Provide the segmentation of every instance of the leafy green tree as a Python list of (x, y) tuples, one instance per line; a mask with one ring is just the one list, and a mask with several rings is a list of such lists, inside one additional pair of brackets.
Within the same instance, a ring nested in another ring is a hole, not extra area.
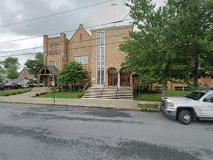
[(8, 78), (13, 79), (17, 78), (18, 76), (18, 71), (17, 71), (19, 67), (20, 63), (19, 65), (18, 58), (9, 57), (7, 58), (6, 59), (2, 61), (2, 65), (4, 66), (5, 72), (6, 73)]
[(180, 0), (169, 0), (168, 7), (174, 7), (178, 8), (177, 13), (177, 21), (176, 21), (178, 28), (178, 38), (177, 36), (178, 41), (176, 51), (185, 56), (185, 62), (187, 62), (189, 66), (189, 71), (191, 71), (193, 75), (193, 83), (195, 87), (198, 87), (198, 79), (200, 75), (200, 71), (204, 73), (207, 72), (212, 71), (213, 61), (213, 53), (212, 49), (213, 39), (213, 11), (213, 0), (188, 0), (184, 1)]
[(7, 71), (7, 77), (10, 79), (14, 79), (18, 78), (19, 73), (18, 72), (16, 68), (9, 68)]
[(18, 69), (20, 64), (19, 65), (18, 58), (10, 57), (9, 57), (4, 60), (2, 62), (3, 65), (6, 70), (12, 68)]
[(72, 90), (74, 90), (74, 86), (75, 86), (77, 82), (80, 82), (86, 79), (87, 77), (87, 73), (85, 69), (83, 69), (82, 65), (74, 61), (64, 65), (63, 70), (58, 74), (57, 79), (58, 82), (64, 84), (71, 84)]
[[(121, 50), (127, 53), (126, 63), (125, 64), (130, 71), (138, 73), (141, 78), (151, 82), (158, 82), (163, 84), (163, 93), (165, 96), (167, 85), (167, 81), (171, 81), (175, 79), (179, 79), (189, 81), (190, 78), (189, 73), (193, 72), (194, 77), (197, 77), (198, 63), (200, 60), (205, 61), (209, 59), (210, 51), (209, 47), (210, 42), (210, 38), (207, 37), (207, 33), (212, 33), (212, 29), (209, 26), (213, 25), (210, 16), (204, 17), (196, 7), (200, 6), (202, 9), (202, 13), (208, 14), (209, 12), (212, 17), (212, 10), (209, 9), (212, 4), (211, 0), (196, 0), (198, 1), (188, 0), (184, 1), (180, 0), (169, 0), (165, 6), (157, 8), (153, 4), (151, 0), (131, 0), (129, 4), (127, 4), (131, 10), (130, 15), (134, 20), (133, 24), (139, 29), (130, 35), (131, 38), (128, 42), (121, 45)], [(194, 78), (194, 84), (196, 85), (198, 79)]]
[(188, 67), (183, 60), (185, 56), (177, 55), (176, 53), (174, 44), (178, 42), (176, 42), (177, 33), (175, 8), (161, 7), (157, 9), (155, 7), (150, 0), (131, 0), (129, 6), (131, 9), (131, 16), (134, 20), (133, 24), (138, 28), (138, 31), (133, 32), (130, 36), (132, 37), (128, 42), (121, 45), (121, 50), (127, 53), (126, 65), (130, 70), (130, 71), (138, 73), (140, 78), (145, 81), (158, 82), (163, 84), (163, 94), (165, 95), (167, 87), (167, 81), (171, 81), (175, 78), (187, 79), (186, 68)]
[[(3, 81), (3, 79), (2, 75), (5, 74), (5, 71), (1, 65), (0, 64), (0, 83), (4, 82)], [(0, 63), (1, 64), (1, 61)]]
[(43, 65), (43, 54), (40, 52), (35, 55), (35, 59), (33, 60), (28, 59), (25, 64), (26, 68), (28, 69), (31, 74), (37, 74), (42, 67)]

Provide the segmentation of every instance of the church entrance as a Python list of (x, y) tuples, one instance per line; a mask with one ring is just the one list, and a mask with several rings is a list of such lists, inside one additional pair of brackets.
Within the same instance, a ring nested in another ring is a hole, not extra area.
[(121, 69), (120, 74), (120, 82), (122, 87), (130, 87), (130, 74), (123, 69)]
[(118, 74), (116, 68), (109, 68), (107, 72), (108, 72), (108, 86), (117, 86), (118, 78)]

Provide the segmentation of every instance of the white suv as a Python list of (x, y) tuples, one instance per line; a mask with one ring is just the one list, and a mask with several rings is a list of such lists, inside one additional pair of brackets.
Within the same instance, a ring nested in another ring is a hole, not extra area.
[(180, 122), (185, 125), (190, 124), (193, 119), (204, 120), (213, 120), (213, 91), (193, 91), (195, 92), (190, 92), (190, 93), (183, 97), (163, 97), (161, 100), (160, 109), (168, 116), (174, 119), (176, 119)]

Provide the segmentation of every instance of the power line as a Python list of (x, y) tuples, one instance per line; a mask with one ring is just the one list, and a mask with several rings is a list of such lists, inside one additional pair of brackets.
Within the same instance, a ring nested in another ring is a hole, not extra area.
[[(44, 47), (42, 46), (37, 46), (39, 47), (27, 48), (22, 49), (7, 51), (1, 51), (0, 53), (4, 53), (2, 54), (7, 53), (16, 52), (29, 50), (36, 49), (41, 49)], [(82, 40), (78, 42), (72, 42), (72, 44), (80, 43), (85, 42), (87, 42), (99, 39), (100, 38), (90, 38), (92, 39)], [(130, 33), (120, 33), (122, 34), (117, 34), (109, 36), (105, 36), (105, 38), (117, 37), (118, 36), (127, 35)], [(62, 41), (57, 41), (60, 42), (64, 42)], [(61, 45), (65, 45), (63, 44), (58, 44)]]
[(11, 26), (19, 24), (26, 23), (39, 20), (55, 16), (71, 12), (79, 10), (88, 8), (103, 4), (111, 2), (116, 0), (106, 0), (108, 1), (103, 1), (96, 3), (92, 4), (77, 8), (64, 11), (55, 13), (54, 14), (50, 14), (45, 16), (38, 17), (24, 20), (23, 21), (19, 21), (12, 23), (1, 25), (0, 24), (0, 28), (5, 27)]
[[(126, 21), (132, 20), (133, 19), (128, 19), (124, 18), (124, 19), (116, 21), (104, 23), (100, 24), (87, 27), (84, 29), (91, 29), (91, 28), (103, 26), (111, 24), (115, 24), (120, 23)], [(28, 39), (42, 38), (43, 35), (46, 35), (44, 34), (41, 35), (28, 37), (26, 38), (12, 39), (14, 40), (4, 41), (0, 42), (0, 44), (15, 42), (19, 41), (30, 40)], [(51, 33), (47, 35), (49, 36), (56, 35), (62, 33), (60, 32), (55, 32), (57, 33)], [(64, 33), (69, 33), (76, 32), (76, 28), (75, 30), (64, 31)]]
[(37, 47), (27, 48), (15, 50), (7, 51), (1, 51), (0, 53), (9, 53), (13, 52), (24, 51), (34, 49), (42, 49), (44, 47), (41, 46)]
[[(106, 44), (98, 45), (92, 45), (83, 47), (79, 47), (73, 48), (71, 49), (78, 49), (85, 48), (89, 48), (97, 46), (100, 46), (105, 45), (103, 46), (110, 45), (119, 43), (128, 42), (126, 41), (118, 41), (118, 42), (104, 43)], [(0, 57), (14, 57), (26, 55), (33, 55), (38, 53), (36, 52), (37, 53), (32, 52), (30, 53), (26, 53), (14, 55), (14, 54), (9, 55), (1, 56)], [(51, 52), (46, 52), (49, 53), (54, 53), (62, 50), (56, 50)]]

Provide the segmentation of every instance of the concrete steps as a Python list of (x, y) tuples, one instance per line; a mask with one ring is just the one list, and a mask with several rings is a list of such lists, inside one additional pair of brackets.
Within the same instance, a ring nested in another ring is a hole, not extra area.
[(100, 88), (95, 88), (89, 87), (91, 88), (87, 89), (86, 93), (84, 94), (83, 98), (101, 98), (102, 89)]
[(125, 99), (132, 100), (133, 98), (133, 94), (132, 89), (127, 87), (123, 88), (124, 87), (120, 88), (114, 87), (109, 87), (107, 88), (90, 88), (88, 89), (83, 97), (84, 98), (95, 98), (112, 99)]
[(106, 99), (116, 99), (116, 92), (117, 88), (115, 87), (107, 87), (109, 88), (104, 88), (102, 94), (101, 98)]
[(117, 99), (131, 99), (132, 101), (133, 97), (133, 92), (131, 88), (126, 87), (124, 88), (119, 88), (117, 94)]

